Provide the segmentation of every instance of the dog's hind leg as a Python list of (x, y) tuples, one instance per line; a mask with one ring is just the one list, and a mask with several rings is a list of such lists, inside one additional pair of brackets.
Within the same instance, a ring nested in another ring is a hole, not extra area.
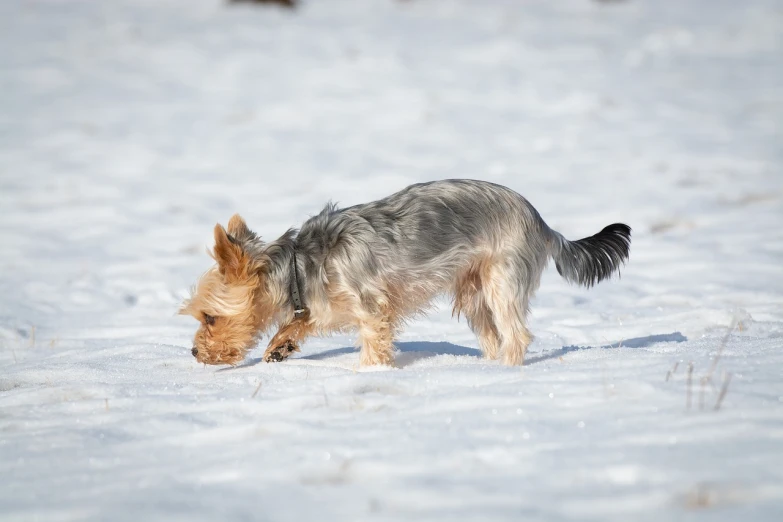
[(479, 345), (485, 357), (489, 359), (497, 359), (499, 355), (500, 343), (500, 339), (494, 322), (493, 315), (491, 311), (484, 301), (483, 296), (480, 294), (473, 298), (478, 301), (470, 311), (466, 310), (465, 313), (471, 328), (478, 338)]
[(488, 277), (482, 279), (482, 289), (484, 297), (491, 312), (493, 321), (500, 338), (500, 350), (503, 364), (510, 365), (519, 365), (523, 363), (526, 351), (534, 337), (527, 328), (526, 321), (528, 310), (528, 293), (526, 288), (520, 289), (519, 278), (502, 263), (495, 263), (488, 269)]
[(472, 331), (476, 334), (482, 352), (487, 359), (497, 359), (499, 355), (500, 341), (499, 335), (493, 319), (493, 315), (485, 299), (482, 287), (481, 276), (478, 270), (472, 270), (458, 280), (454, 293), (454, 302), (453, 315), (464, 314)]

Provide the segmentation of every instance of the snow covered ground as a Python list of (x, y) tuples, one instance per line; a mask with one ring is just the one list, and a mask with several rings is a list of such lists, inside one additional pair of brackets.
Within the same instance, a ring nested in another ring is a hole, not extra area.
[[(308, 0), (300, 10), (227, 6), (217, 0), (9, 1), (0, 3), (0, 520), (781, 520), (783, 498), (783, 8), (774, 0), (485, 1), (453, 0)], [(240, 368), (198, 366), (189, 353), (195, 321), (174, 314), (190, 286), (210, 262), (205, 252), (214, 224), (239, 211), (263, 236), (272, 238), (316, 212), (329, 198), (346, 205), (382, 197), (410, 183), (448, 177), (480, 178), (506, 184), (528, 197), (552, 227), (574, 240), (624, 220), (635, 228), (630, 261), (620, 278), (591, 290), (568, 286), (550, 267), (533, 306), (532, 329), (537, 336), (524, 368), (509, 368), (481, 359), (468, 326), (451, 318), (448, 303), (408, 327), (399, 345), (396, 368), (359, 368), (351, 336), (311, 340), (300, 355), (282, 364), (262, 364), (258, 348)], [(730, 373), (730, 383), (718, 411), (713, 408)]]

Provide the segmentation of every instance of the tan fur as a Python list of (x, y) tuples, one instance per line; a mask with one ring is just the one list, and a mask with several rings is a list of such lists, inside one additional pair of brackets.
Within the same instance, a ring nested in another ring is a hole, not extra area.
[(495, 327), (499, 333), (499, 349), (502, 354), (502, 362), (507, 365), (515, 365), (522, 364), (527, 348), (534, 338), (525, 325), (525, 319), (528, 312), (527, 297), (523, 297), (521, 304), (515, 295), (511, 294), (513, 287), (507, 280), (509, 274), (500, 258), (490, 264), (482, 278), (483, 290), (482, 295), (489, 309), (493, 311), (492, 318)]
[(487, 303), (484, 292), (485, 288), (484, 280), (489, 282), (491, 259), (487, 257), (483, 257), (457, 279), (453, 293), (455, 297), (452, 315), (465, 315), (469, 324), (476, 334), (483, 353), (487, 358), (494, 359), (498, 357), (500, 346), (500, 338), (495, 325), (492, 312)]
[[(191, 296), (182, 306), (179, 313), (191, 315), (202, 323), (193, 339), (197, 361), (208, 364), (237, 364), (243, 360), (247, 351), (270, 326), (277, 310), (276, 304), (268, 293), (262, 291), (263, 277), (262, 266), (251, 258), (239, 247), (231, 242), (222, 226), (216, 225), (215, 230), (215, 246), (212, 255), (218, 264), (201, 277)], [(233, 217), (229, 225), (237, 233), (240, 223)], [(207, 324), (206, 315), (214, 317), (214, 324)]]
[(313, 332), (313, 325), (305, 318), (301, 319), (295, 319), (281, 327), (271, 339), (262, 359), (268, 362), (272, 360), (272, 354), (279, 350), (288, 343), (292, 349), (280, 355), (283, 358), (289, 356), (292, 351), (299, 351), (299, 344)]

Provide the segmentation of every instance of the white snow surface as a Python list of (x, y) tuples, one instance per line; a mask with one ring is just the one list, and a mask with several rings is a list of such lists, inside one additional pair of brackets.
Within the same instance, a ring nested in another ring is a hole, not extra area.
[[(782, 520), (783, 494), (783, 11), (776, 0), (623, 1), (310, 0), (294, 12), (272, 7), (229, 6), (217, 0), (8, 1), (0, 3), (0, 478), (0, 520), (17, 520), (526, 520)], [(317, 212), (329, 199), (347, 205), (378, 199), (414, 182), (464, 176), (508, 185), (528, 198), (552, 227), (574, 240), (615, 221), (627, 222), (634, 230), (630, 261), (619, 277), (590, 290), (567, 285), (550, 266), (533, 305), (531, 328), (537, 336), (521, 369), (481, 359), (473, 335), (443, 300), (429, 316), (412, 321), (399, 340), (396, 367), (360, 368), (351, 335), (311, 339), (295, 357), (279, 365), (260, 362), (261, 346), (239, 368), (199, 366), (189, 354), (196, 322), (175, 312), (197, 277), (208, 268), (212, 227), (239, 211), (263, 237), (273, 238)], [(716, 411), (721, 387), (730, 378), (726, 394)]]

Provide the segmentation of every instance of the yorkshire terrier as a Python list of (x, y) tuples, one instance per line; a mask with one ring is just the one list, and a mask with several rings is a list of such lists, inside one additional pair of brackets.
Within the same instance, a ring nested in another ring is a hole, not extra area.
[(239, 214), (231, 217), (226, 230), (219, 224), (214, 228), (215, 244), (212, 256), (217, 264), (202, 276), (179, 312), (194, 316), (201, 324), (195, 336), (191, 354), (202, 364), (239, 364), (262, 334), (277, 326), (262, 359), (267, 362), (281, 361), (293, 354), (307, 336), (356, 330), (361, 365), (393, 364), (394, 339), (407, 320), (426, 311), (436, 296), (447, 294), (453, 298), (453, 314), (466, 316), (485, 357), (511, 365), (521, 364), (533, 336), (525, 325), (529, 302), (540, 283), (540, 277), (551, 256), (564, 279), (589, 287), (611, 276), (629, 257), (631, 227), (618, 223), (607, 226), (596, 235), (572, 242), (548, 227), (534, 207), (515, 191), (489, 182), (466, 180), (447, 180), (412, 185), (382, 200), (341, 209), (330, 203), (298, 229), (290, 229), (275, 241), (265, 242), (250, 230)]

